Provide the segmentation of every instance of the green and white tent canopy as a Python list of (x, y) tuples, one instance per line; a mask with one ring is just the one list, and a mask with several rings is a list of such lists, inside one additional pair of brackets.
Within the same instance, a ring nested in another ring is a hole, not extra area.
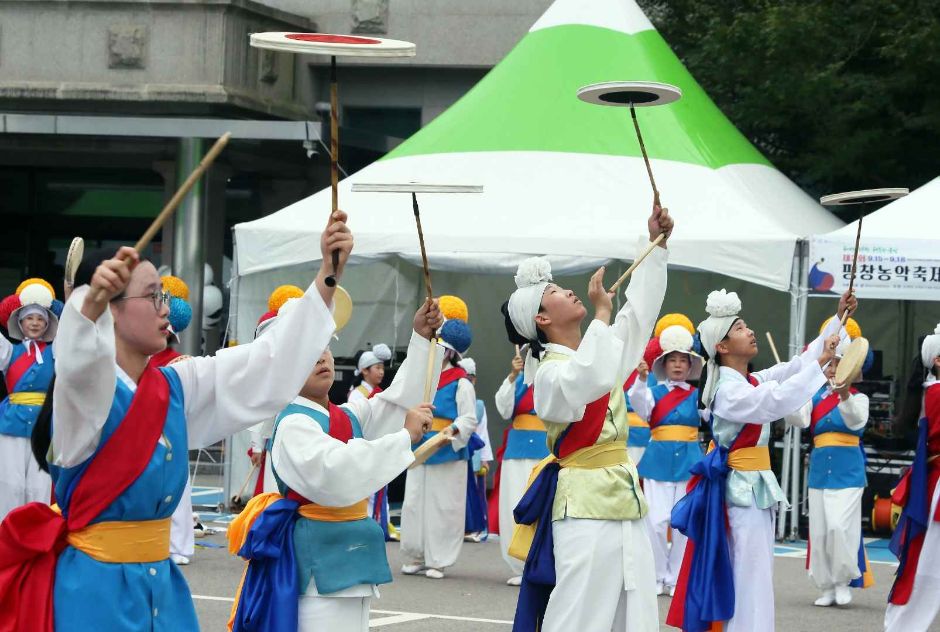
[[(424, 195), (419, 200), (432, 269), (508, 274), (528, 255), (547, 254), (558, 274), (579, 272), (612, 260), (630, 260), (645, 235), (652, 194), (627, 109), (589, 105), (575, 98), (578, 87), (601, 81), (646, 80), (677, 84), (684, 94), (679, 103), (637, 111), (662, 199), (678, 223), (670, 243), (670, 265), (716, 272), (780, 290), (789, 288), (795, 242), (804, 236), (828, 232), (843, 225), (771, 165), (714, 105), (633, 0), (556, 0), (513, 50), (458, 102), (384, 158), (341, 182), (340, 200), (355, 224), (356, 248), (353, 263), (397, 257), (421, 265), (408, 195), (350, 193), (353, 182), (410, 182), (481, 184), (486, 188), (482, 195)], [(318, 236), (331, 208), (328, 188), (263, 219), (235, 226), (238, 277), (257, 277), (263, 271), (314, 262), (319, 257)]]

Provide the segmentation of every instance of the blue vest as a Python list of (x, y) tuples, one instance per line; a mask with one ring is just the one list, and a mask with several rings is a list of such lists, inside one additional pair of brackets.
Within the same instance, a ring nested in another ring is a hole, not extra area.
[[(434, 409), (433, 413), (435, 417), (454, 421), (458, 415), (456, 396), (460, 380), (465, 378), (460, 378), (438, 389), (433, 400)], [(465, 447), (456, 451), (450, 446), (444, 445), (426, 461), (424, 465), (432, 465), (464, 460), (469, 460), (469, 450)], [(413, 445), (415, 450), (439, 432), (433, 430), (426, 433), (418, 443)]]
[[(18, 404), (11, 404), (8, 397), (0, 401), (0, 434), (26, 438), (31, 437), (32, 430), (42, 406)], [(54, 373), (54, 358), (51, 344), (48, 344), (42, 354), (44, 362), (40, 365), (34, 361), (30, 367), (25, 371), (13, 388), (11, 392), (46, 392)], [(10, 366), (26, 353), (25, 345), (21, 344), (16, 344), (13, 349), (10, 361)]]
[[(198, 623), (187, 583), (177, 566), (168, 559), (159, 562), (122, 564), (98, 562), (75, 548), (67, 547), (58, 558), (54, 591), (55, 629), (83, 632), (103, 632), (107, 630), (120, 630), (124, 632), (176, 632), (180, 630), (198, 630)], [(173, 369), (160, 368), (170, 387), (170, 399), (162, 442), (158, 443), (145, 470), (108, 508), (92, 521), (139, 521), (169, 518), (177, 507), (189, 474), (187, 435), (183, 391), (178, 375)], [(58, 504), (67, 516), (72, 491), (94, 456), (71, 468), (50, 467)], [(99, 442), (99, 450), (121, 424), (132, 401), (133, 392), (118, 379), (114, 399)]]
[[(547, 445), (547, 432), (538, 430), (523, 430), (510, 428), (507, 437), (505, 449), (503, 455), (503, 460), (524, 459), (540, 460), (548, 456), (549, 452)], [(519, 403), (526, 394), (530, 386), (525, 384), (524, 377), (521, 372), (515, 380), (514, 413), (537, 415), (534, 409), (527, 411), (518, 411)]]
[[(808, 481), (808, 487), (816, 489), (864, 488), (867, 484), (864, 448), (860, 443), (858, 447), (852, 446), (836, 446), (813, 448), (810, 455)], [(852, 431), (846, 426), (838, 405), (814, 425), (813, 437), (829, 432), (837, 432), (863, 437), (864, 428)], [(824, 398), (826, 387), (824, 387), (813, 396), (813, 409), (819, 406)]]
[[(667, 482), (681, 482), (691, 478), (690, 470), (704, 455), (699, 441), (660, 441), (652, 438), (637, 469), (642, 478)], [(698, 428), (701, 422), (697, 406), (698, 398), (696, 389), (692, 388), (690, 395), (671, 411), (669, 415), (657, 425), (662, 426), (677, 425)], [(653, 399), (657, 403), (670, 392), (666, 384), (659, 384), (652, 389)]]
[[(327, 522), (300, 517), (295, 524), (293, 537), (297, 564), (298, 587), (302, 594), (307, 590), (309, 582), (313, 577), (318, 593), (326, 595), (360, 584), (382, 584), (391, 582), (392, 578), (386, 555), (384, 531), (376, 522), (368, 516), (358, 520), (342, 522)], [(277, 430), (282, 419), (290, 415), (299, 414), (308, 417), (322, 428), (324, 433), (329, 434), (329, 416), (320, 411), (299, 404), (289, 404), (279, 415), (276, 421), (272, 441), (277, 442)], [(342, 410), (350, 420), (354, 438), (362, 438), (362, 432), (358, 419), (345, 405)], [(272, 460), (272, 470), (280, 493), (286, 497), (290, 489), (278, 475)]]

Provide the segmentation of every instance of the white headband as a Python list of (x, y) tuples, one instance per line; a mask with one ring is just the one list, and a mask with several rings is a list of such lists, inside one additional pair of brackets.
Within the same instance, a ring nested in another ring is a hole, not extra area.
[(718, 383), (718, 367), (716, 357), (716, 345), (726, 337), (731, 327), (737, 319), (742, 307), (741, 301), (735, 291), (729, 293), (723, 289), (709, 293), (706, 304), (706, 311), (710, 316), (698, 326), (703, 349), (708, 356), (707, 369), (707, 378), (703, 393), (703, 402), (707, 408), (711, 405)]
[(390, 348), (385, 344), (381, 343), (374, 346), (372, 350), (365, 352), (360, 356), (355, 374), (358, 375), (365, 369), (375, 365), (381, 364), (391, 359), (392, 356)]
[(940, 354), (940, 324), (938, 324), (932, 335), (928, 335), (924, 340), (921, 349), (921, 357), (924, 367), (928, 369), (932, 369), (935, 360)]
[[(520, 264), (514, 277), (517, 288), (510, 297), (508, 303), (508, 313), (513, 326), (520, 335), (530, 341), (536, 341), (538, 337), (538, 330), (534, 319), (539, 312), (543, 295), (546, 288), (552, 280), (551, 265), (547, 258), (541, 257), (531, 257)], [(530, 383), (534, 378), (537, 367), (537, 361), (533, 356), (531, 350), (528, 350), (525, 357), (525, 365), (524, 374), (526, 383)]]
[(49, 321), (48, 310), (44, 307), (37, 304), (30, 304), (22, 307), (17, 314), (17, 320), (21, 322), (27, 317), (31, 315), (39, 315), (46, 321), (47, 325)]

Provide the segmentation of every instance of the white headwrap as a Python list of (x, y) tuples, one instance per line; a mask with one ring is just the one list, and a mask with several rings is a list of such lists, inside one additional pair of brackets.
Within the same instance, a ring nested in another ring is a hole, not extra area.
[(371, 351), (366, 351), (361, 355), (357, 364), (357, 369), (354, 375), (359, 375), (365, 369), (375, 365), (384, 363), (386, 361), (390, 360), (392, 356), (390, 348), (385, 343), (374, 345)]
[[(510, 297), (508, 303), (509, 316), (513, 326), (520, 335), (530, 341), (538, 341), (538, 330), (534, 319), (538, 313), (541, 305), (542, 297), (546, 288), (552, 280), (551, 265), (547, 258), (541, 257), (531, 257), (520, 264), (514, 277), (517, 288)], [(530, 349), (526, 351), (525, 359), (524, 378), (526, 383), (530, 384), (534, 379), (537, 368), (537, 362)]]
[(709, 293), (705, 308), (710, 317), (698, 325), (703, 351), (709, 356), (706, 366), (707, 378), (703, 392), (703, 401), (706, 407), (710, 406), (716, 390), (718, 381), (718, 367), (716, 359), (716, 345), (726, 337), (742, 308), (742, 304), (736, 292), (729, 293), (724, 289)]
[(476, 376), (477, 370), (476, 364), (473, 359), (468, 357), (469, 358), (464, 358), (458, 362), (458, 366), (464, 369), (468, 376)]
[(932, 335), (926, 336), (922, 344), (921, 351), (921, 357), (924, 367), (928, 369), (932, 369), (935, 360), (940, 354), (940, 324), (938, 324)]

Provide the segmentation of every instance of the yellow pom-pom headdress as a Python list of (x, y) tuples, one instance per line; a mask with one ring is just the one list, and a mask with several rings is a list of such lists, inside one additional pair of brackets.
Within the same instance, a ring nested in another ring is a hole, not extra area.
[(679, 313), (671, 313), (663, 316), (657, 321), (654, 331), (654, 336), (659, 337), (665, 329), (671, 326), (680, 326), (687, 330), (693, 337), (695, 333), (695, 328), (691, 320), (683, 314)]
[[(862, 336), (862, 331), (858, 323), (852, 318), (848, 318), (845, 327), (846, 331), (851, 339), (854, 340)], [(822, 323), (819, 332), (821, 334), (832, 319), (831, 317)]]
[(183, 280), (178, 277), (170, 275), (166, 275), (161, 277), (162, 286), (164, 291), (170, 294), (172, 296), (187, 301), (189, 300), (190, 291), (187, 284)]
[(288, 300), (292, 298), (299, 298), (304, 295), (304, 291), (299, 287), (292, 285), (282, 285), (275, 289), (271, 294), (268, 300), (268, 310), (277, 312), (283, 304)]
[(439, 299), (439, 304), (441, 312), (445, 319), (450, 320), (461, 320), (465, 322), (469, 321), (468, 307), (464, 301), (457, 296), (449, 295), (442, 295)]
[(38, 284), (46, 288), (51, 293), (53, 300), (55, 297), (55, 291), (51, 284), (40, 278), (29, 278), (20, 283), (15, 292), (15, 294), (20, 295), (23, 290), (29, 285)]

